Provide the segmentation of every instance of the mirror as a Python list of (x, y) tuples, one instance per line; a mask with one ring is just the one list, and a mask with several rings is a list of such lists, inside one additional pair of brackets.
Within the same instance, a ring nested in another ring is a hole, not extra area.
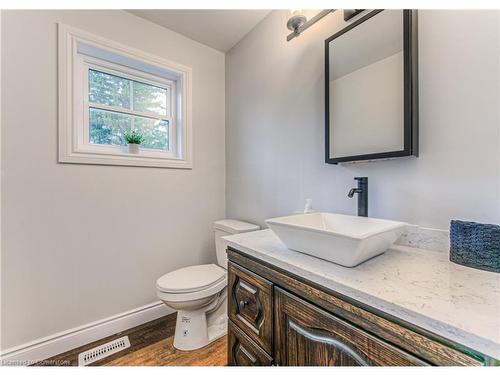
[(417, 54), (417, 11), (407, 10), (374, 10), (359, 16), (348, 25), (325, 41), (326, 155), (326, 162), (333, 164), (348, 162), (418, 155), (418, 97)]

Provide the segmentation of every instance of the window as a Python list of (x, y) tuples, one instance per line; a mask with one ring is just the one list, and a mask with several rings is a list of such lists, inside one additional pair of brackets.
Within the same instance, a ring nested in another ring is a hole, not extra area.
[[(60, 82), (59, 113), (59, 162), (186, 168), (191, 168), (190, 84), (190, 69), (163, 60), (60, 24), (59, 29), (59, 78)], [(130, 154), (123, 134), (128, 131), (137, 131), (143, 135), (140, 153)]]
[(171, 82), (142, 82), (136, 77), (126, 75), (116, 70), (104, 69), (95, 65), (87, 65), (84, 79), (87, 83), (88, 92), (86, 96), (84, 127), (88, 127), (89, 143), (97, 145), (127, 146), (123, 136), (125, 131), (137, 130), (145, 137), (141, 146), (145, 150), (157, 150), (163, 152), (170, 152), (172, 145), (168, 143), (172, 136), (170, 132), (175, 125), (171, 113), (173, 106), (171, 100), (171, 92), (175, 93), (175, 84)]

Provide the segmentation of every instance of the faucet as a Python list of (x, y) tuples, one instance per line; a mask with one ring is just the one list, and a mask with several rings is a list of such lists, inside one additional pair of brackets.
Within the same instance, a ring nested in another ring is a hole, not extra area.
[(353, 188), (349, 190), (348, 197), (351, 198), (355, 195), (353, 194), (359, 194), (358, 199), (358, 216), (362, 216), (367, 217), (368, 215), (368, 177), (356, 177), (353, 179), (357, 180), (357, 188)]

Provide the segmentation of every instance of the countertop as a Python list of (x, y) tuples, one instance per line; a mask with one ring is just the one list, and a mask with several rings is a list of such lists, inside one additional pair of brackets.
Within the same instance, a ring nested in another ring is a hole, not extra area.
[(500, 274), (478, 270), (458, 265), (449, 261), (447, 251), (439, 251), (425, 250), (403, 246), (394, 246), (382, 254), (354, 268), (348, 268), (288, 249), (270, 229), (224, 237), (229, 246), (305, 279), (354, 299), (365, 304), (494, 358), (500, 360)]

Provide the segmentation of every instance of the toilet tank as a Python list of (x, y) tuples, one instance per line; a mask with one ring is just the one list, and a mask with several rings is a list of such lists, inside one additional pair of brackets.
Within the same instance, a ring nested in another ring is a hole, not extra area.
[(221, 238), (228, 235), (241, 233), (259, 230), (261, 228), (259, 226), (254, 224), (248, 223), (242, 221), (229, 219), (225, 219), (214, 222), (215, 241), (217, 260), (218, 264), (222, 267), (227, 269), (227, 265), (226, 242)]

